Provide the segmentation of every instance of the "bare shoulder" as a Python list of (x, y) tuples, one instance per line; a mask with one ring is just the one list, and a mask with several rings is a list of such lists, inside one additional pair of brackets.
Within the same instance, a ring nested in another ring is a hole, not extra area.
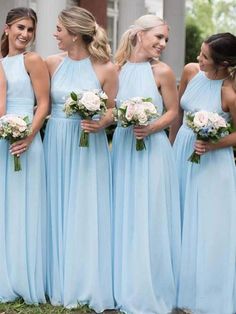
[(28, 64), (29, 64), (33, 63), (32, 64), (36, 63), (41, 62), (43, 61), (42, 57), (37, 53), (35, 52), (26, 52), (24, 55), (25, 62)]
[(200, 70), (199, 65), (198, 63), (189, 63), (185, 65), (183, 71), (183, 76), (185, 76), (188, 80), (188, 81), (196, 75), (199, 71)]
[(58, 53), (60, 54), (51, 55), (46, 58), (45, 61), (50, 74), (51, 77), (59, 65), (67, 55), (67, 53)]
[(34, 52), (26, 52), (24, 55), (24, 59), (25, 67), (28, 73), (32, 73), (36, 71), (43, 71), (43, 70), (47, 71), (46, 65), (44, 61), (40, 55), (38, 53)]
[(105, 63), (98, 62), (94, 62), (94, 66), (99, 70), (103, 72), (108, 75), (110, 75), (118, 73), (118, 69), (117, 66), (110, 61), (109, 61)]
[(158, 61), (158, 62), (153, 63), (152, 66), (153, 72), (155, 76), (166, 78), (164, 77), (174, 77), (174, 73), (170, 66), (163, 62)]
[(226, 79), (228, 80), (225, 80), (223, 85), (222, 88), (222, 101), (223, 109), (226, 111), (230, 111), (233, 109), (235, 112), (236, 108), (236, 90), (234, 86), (234, 82), (230, 79)]
[(170, 66), (163, 62), (158, 61), (154, 63), (152, 63), (152, 67), (153, 73), (156, 83), (159, 89), (162, 86), (168, 84), (166, 85), (172, 84), (170, 85), (176, 84), (176, 80), (175, 75), (173, 71)]

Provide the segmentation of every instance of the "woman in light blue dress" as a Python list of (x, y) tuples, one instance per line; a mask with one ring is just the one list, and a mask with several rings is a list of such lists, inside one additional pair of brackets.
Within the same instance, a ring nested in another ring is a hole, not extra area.
[[(177, 285), (180, 249), (180, 218), (177, 175), (171, 146), (164, 130), (176, 116), (177, 110), (177, 94), (175, 80), (172, 70), (165, 64), (158, 60), (168, 40), (168, 27), (164, 21), (153, 15), (146, 15), (141, 17), (124, 33), (116, 55), (116, 60), (120, 67), (119, 84), (119, 89), (117, 97), (117, 105), (133, 97), (151, 97), (160, 115), (158, 119), (143, 127), (134, 127), (123, 128), (118, 125), (114, 135), (112, 150), (114, 202), (114, 291), (117, 309), (129, 314), (169, 314), (176, 304)], [(136, 138), (144, 138), (146, 150), (136, 151)]]
[[(105, 34), (102, 28), (98, 26), (91, 13), (79, 7), (73, 7), (60, 12), (56, 31), (54, 35), (58, 41), (59, 48), (67, 53), (50, 56), (46, 59), (51, 76), (51, 93), (52, 107), (51, 116), (47, 125), (44, 142), (46, 158), (48, 207), (49, 211), (48, 226), (47, 292), (52, 305), (62, 305), (68, 308), (72, 308), (80, 305), (87, 304), (97, 312), (114, 307), (112, 284), (111, 220), (111, 169), (109, 151), (106, 135), (104, 129), (112, 120), (112, 109), (116, 93), (117, 73), (113, 64), (109, 61), (110, 57), (109, 48)], [(108, 97), (108, 110), (105, 116), (98, 120), (82, 121), (79, 115), (75, 114), (68, 118), (63, 111), (65, 101), (72, 91), (95, 90), (93, 89), (104, 90)], [(79, 147), (79, 140), (82, 129), (89, 132), (89, 147)]]
[[(9, 142), (5, 140), (0, 140), (0, 167), (1, 171), (0, 182), (0, 302), (8, 302), (22, 297), (26, 303), (35, 304), (45, 301), (45, 243), (44, 232), (46, 208), (46, 181), (43, 148), (40, 136), (38, 132), (48, 112), (49, 106), (49, 78), (47, 68), (42, 59), (35, 53), (26, 51), (27, 45), (34, 39), (37, 19), (35, 12), (31, 9), (25, 8), (14, 8), (8, 13), (4, 32), (1, 43), (2, 63), (7, 83), (6, 107), (1, 103), (1, 115), (8, 114), (16, 114), (23, 117), (28, 116), (32, 123), (32, 132), (28, 137), (9, 146)], [(14, 172), (13, 154), (20, 155), (22, 171)], [(35, 99), (38, 106), (34, 116)]]
[[(183, 123), (174, 142), (174, 147), (178, 169), (181, 189), (182, 222), (183, 226), (182, 237), (182, 254), (178, 303), (179, 307), (190, 309), (193, 313), (216, 314), (232, 314), (236, 312), (236, 296), (235, 292), (236, 268), (236, 173), (234, 162), (232, 146), (236, 144), (236, 131), (225, 137), (217, 143), (198, 141), (192, 130), (188, 128), (183, 119)], [(236, 126), (236, 82), (235, 78), (236, 70), (236, 37), (228, 32), (211, 36), (203, 42), (198, 60), (200, 64), (194, 63), (186, 65), (180, 84), (181, 108), (184, 113), (189, 111), (204, 110), (218, 113), (228, 120), (231, 119)], [(188, 159), (194, 149), (201, 157), (200, 164), (190, 163)], [(171, 131), (172, 140), (179, 126), (177, 120)]]

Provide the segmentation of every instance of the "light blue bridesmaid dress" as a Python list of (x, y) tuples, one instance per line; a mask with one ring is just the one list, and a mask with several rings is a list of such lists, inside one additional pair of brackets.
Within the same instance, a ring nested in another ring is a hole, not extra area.
[[(1, 171), (0, 180), (0, 302), (6, 302), (15, 300), (17, 298), (23, 298), (26, 303), (31, 303), (36, 304), (41, 302), (45, 302), (44, 291), (45, 293), (45, 277), (44, 230), (42, 230), (46, 211), (46, 183), (43, 147), (39, 133), (37, 134), (27, 151), (20, 156), (22, 170), (18, 172), (14, 171), (13, 157), (9, 151), (9, 143), (4, 140), (0, 140), (0, 167)], [(5, 57), (2, 61), (7, 81), (7, 97), (6, 112), (23, 116), (27, 116), (32, 120), (35, 101), (34, 93), (29, 76), (24, 65), (24, 54), (20, 54), (12, 57)]]
[[(196, 164), (186, 161), (194, 149), (194, 144), (196, 137), (184, 122), (177, 135), (174, 146), (180, 181), (181, 193), (182, 222), (183, 226), (182, 237), (182, 257), (178, 301), (179, 307), (190, 308), (194, 313), (215, 314), (232, 314), (236, 312), (235, 278), (236, 258), (236, 171), (234, 163), (232, 148), (225, 148), (212, 151), (201, 156), (200, 164)], [(186, 114), (187, 111), (203, 110), (217, 112), (227, 119), (230, 115), (222, 111), (221, 94), (222, 80), (211, 80), (206, 77), (205, 73), (200, 71), (189, 83), (181, 100), (181, 106)]]
[(52, 304), (57, 305), (62, 305), (68, 308), (76, 307), (80, 304), (87, 304), (97, 312), (101, 312), (105, 309), (114, 307), (112, 287), (111, 232), (111, 169), (108, 145), (105, 130), (89, 135), (89, 148), (79, 147), (79, 140), (81, 131), (80, 124), (80, 118), (77, 114), (67, 118), (63, 110), (64, 104), (71, 91), (102, 89), (92, 66), (90, 58), (86, 58), (78, 61), (65, 57), (52, 77), (51, 87), (52, 109), (51, 116), (47, 125), (44, 144), (45, 148), (47, 175), (47, 189), (49, 214), (48, 221), (48, 266), (47, 291)]
[[(164, 131), (159, 131), (145, 138), (146, 150), (136, 151), (135, 143), (136, 141), (132, 127), (125, 128), (118, 126), (114, 135), (112, 150), (114, 204), (114, 291), (117, 307), (123, 312), (130, 314), (167, 314), (175, 307), (176, 303), (180, 248), (180, 217), (177, 175), (175, 168), (172, 148)], [(117, 106), (123, 101), (135, 97), (151, 97), (159, 113), (163, 113), (163, 103), (162, 98), (157, 88), (150, 63), (133, 63), (127, 62), (122, 68), (119, 79), (119, 89), (117, 97)]]

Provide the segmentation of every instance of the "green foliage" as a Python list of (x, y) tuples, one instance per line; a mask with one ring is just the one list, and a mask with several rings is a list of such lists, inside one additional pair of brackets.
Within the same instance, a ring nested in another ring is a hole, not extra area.
[(223, 32), (230, 32), (234, 34), (236, 33), (236, 17), (235, 19), (236, 13), (236, 0), (215, 0), (214, 11), (214, 17), (216, 33)]
[(197, 62), (197, 57), (199, 53), (201, 44), (203, 40), (202, 33), (200, 29), (196, 23), (193, 19), (189, 19), (187, 22), (186, 27), (186, 37), (185, 56), (185, 64), (192, 62)]
[(210, 35), (221, 32), (230, 32), (235, 34), (236, 30), (236, 0), (186, 0), (187, 9), (186, 14), (186, 56), (185, 63), (196, 62), (196, 58), (199, 52), (202, 41)]
[(230, 32), (235, 34), (236, 30), (236, 18), (235, 20), (236, 12), (236, 0), (186, 0), (187, 8), (187, 22), (190, 18), (198, 26), (201, 31), (202, 35), (204, 39), (210, 35), (215, 33), (224, 32)]
[(213, 18), (214, 11), (213, 10), (214, 6), (213, 5), (214, 0), (192, 0), (192, 8), (188, 13), (189, 17), (191, 17), (195, 22), (195, 23), (201, 31), (203, 38), (205, 38), (210, 35), (214, 33), (215, 29), (215, 26)]

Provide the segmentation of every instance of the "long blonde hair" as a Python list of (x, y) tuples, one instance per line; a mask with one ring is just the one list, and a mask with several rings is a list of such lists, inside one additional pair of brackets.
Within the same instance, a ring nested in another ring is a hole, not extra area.
[[(14, 8), (9, 11), (6, 18), (6, 24), (9, 26), (13, 25), (15, 23), (23, 19), (31, 19), (33, 23), (34, 29), (34, 31), (32, 41), (34, 41), (35, 37), (36, 28), (37, 22), (37, 16), (34, 10), (30, 8), (22, 7), (16, 7), (18, 8)], [(4, 31), (1, 37), (1, 53), (4, 58), (8, 53), (9, 51), (9, 46), (8, 37)]]
[(155, 15), (149, 15), (151, 14), (147, 15), (144, 15), (137, 19), (134, 23), (134, 25), (131, 25), (127, 31), (122, 35), (119, 46), (115, 55), (115, 61), (120, 67), (128, 60), (131, 55), (132, 51), (136, 44), (137, 40), (137, 33), (140, 31), (147, 31), (157, 26), (164, 25), (166, 25), (166, 22), (162, 19)]
[(94, 17), (90, 12), (83, 8), (76, 6), (74, 6), (64, 10), (58, 15), (59, 20), (67, 30), (70, 34), (77, 35), (81, 35), (82, 39), (87, 46), (87, 48), (92, 57), (102, 62), (106, 62), (110, 60), (111, 52), (107, 37), (105, 32), (103, 28), (98, 25)]

